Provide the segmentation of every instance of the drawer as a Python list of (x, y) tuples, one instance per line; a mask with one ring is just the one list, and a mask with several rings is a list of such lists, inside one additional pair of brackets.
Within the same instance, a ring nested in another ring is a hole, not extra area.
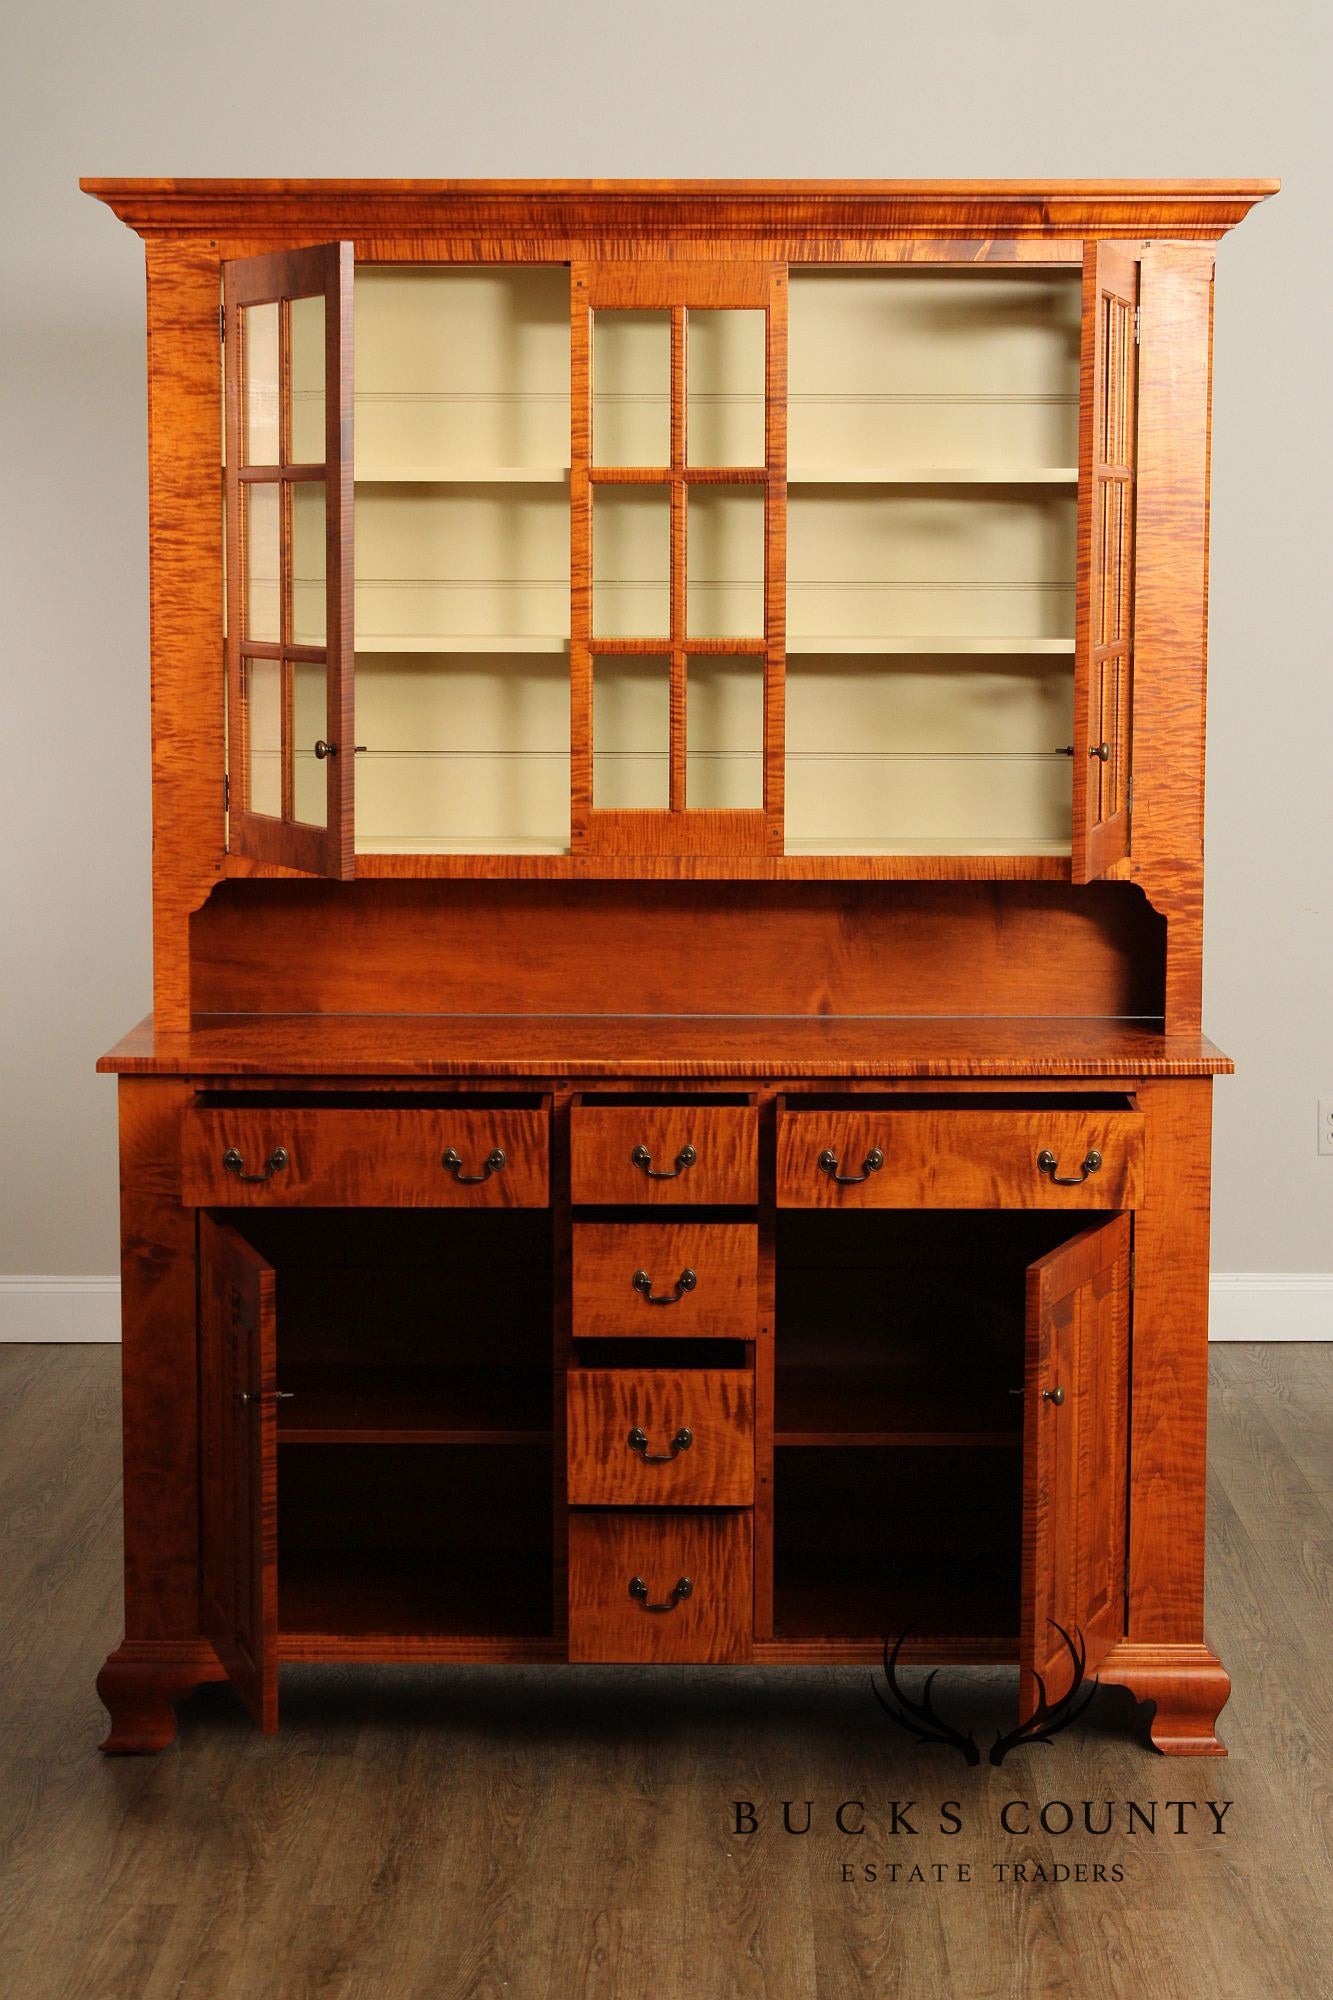
[(188, 1205), (349, 1207), (357, 1206), (538, 1207), (548, 1202), (549, 1100), (496, 1107), (404, 1104), (363, 1108), (312, 1106), (308, 1100), (296, 1105), (194, 1106), (183, 1112), (181, 1135), (182, 1200)]
[(779, 1108), (776, 1197), (780, 1208), (1006, 1208), (1132, 1209), (1142, 1205), (1145, 1180), (1143, 1114), (1134, 1110), (1012, 1109), (801, 1109), (798, 1100), (788, 1098)]
[(575, 1204), (754, 1204), (757, 1199), (757, 1110), (752, 1103), (701, 1100), (627, 1102), (583, 1096), (571, 1106), (571, 1195)]
[(753, 1614), (752, 1517), (749, 1511), (653, 1510), (571, 1513), (569, 1520), (569, 1658), (581, 1662), (742, 1662), (751, 1658)]
[(718, 1337), (753, 1341), (756, 1333), (757, 1229), (751, 1224), (655, 1220), (624, 1223), (575, 1222), (573, 1229), (573, 1333), (575, 1338), (614, 1337)]
[(749, 1506), (754, 1496), (754, 1394), (751, 1370), (695, 1368), (663, 1369), (575, 1368), (568, 1374), (568, 1498), (572, 1505), (633, 1506)]

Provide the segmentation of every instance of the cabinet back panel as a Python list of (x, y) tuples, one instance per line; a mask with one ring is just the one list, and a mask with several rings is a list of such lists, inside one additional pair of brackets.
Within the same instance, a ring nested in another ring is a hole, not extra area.
[(193, 1008), (200, 1013), (822, 1015), (1086, 1018), (1161, 1016), (1165, 923), (1130, 885), (830, 884), (406, 882), (351, 884), (255, 880), (221, 885), (191, 920)]

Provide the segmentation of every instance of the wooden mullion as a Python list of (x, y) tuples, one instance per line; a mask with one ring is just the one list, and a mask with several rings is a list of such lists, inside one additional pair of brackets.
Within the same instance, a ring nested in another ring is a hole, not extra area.
[(684, 477), (687, 443), (686, 376), (686, 310), (678, 305), (671, 307), (670, 410), (671, 471), (670, 580), (669, 793), (669, 809), (675, 814), (686, 810), (686, 729), (687, 669), (685, 647), (687, 607), (687, 498)]
[(587, 477), (592, 484), (665, 485), (671, 483), (675, 475), (671, 466), (644, 467), (638, 466), (600, 466), (588, 465)]
[(281, 665), (281, 815), (284, 822), (294, 822), (294, 759), (295, 753), (294, 682), (293, 663), (289, 654), (284, 652)]
[(765, 852), (781, 855), (785, 845), (785, 726), (787, 487), (787, 271), (779, 267), (772, 273), (766, 322), (765, 447), (767, 478), (765, 494), (765, 631), (766, 653), (763, 711), (763, 797), (766, 820)]
[(326, 645), (293, 644), (285, 646), (278, 642), (244, 639), (240, 642), (242, 657), (275, 660), (286, 658), (302, 663), (322, 664), (327, 661), (329, 649)]
[(322, 482), (326, 476), (326, 466), (321, 463), (304, 463), (299, 466), (274, 465), (268, 466), (246, 466), (239, 469), (238, 476), (243, 484), (256, 484), (286, 482)]
[[(670, 657), (671, 643), (669, 636), (655, 637), (637, 637), (598, 639), (594, 642), (592, 650), (596, 658), (607, 656), (631, 656)], [(690, 650), (705, 650), (705, 642), (700, 642)], [(716, 642), (721, 650), (732, 650), (723, 642)]]

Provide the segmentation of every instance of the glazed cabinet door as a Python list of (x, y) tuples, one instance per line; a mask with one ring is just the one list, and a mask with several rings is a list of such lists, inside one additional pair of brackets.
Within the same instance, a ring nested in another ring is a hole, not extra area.
[(782, 699), (785, 605), (786, 269), (758, 259), (752, 263), (586, 263), (572, 267), (571, 538), (571, 835), (573, 851), (582, 855), (781, 853)]
[(1086, 245), (1083, 282), (1074, 730), (1073, 881), (1091, 882), (1130, 851), (1134, 564), (1139, 266), (1129, 245), (1103, 242)]
[(1031, 1714), (1038, 1693), (1053, 1702), (1067, 1691), (1073, 1678), (1070, 1650), (1058, 1626), (1084, 1654), (1084, 1674), (1090, 1681), (1107, 1649), (1124, 1634), (1127, 1478), (1127, 1417), (1131, 1227), (1129, 1215), (1119, 1214), (1077, 1235), (1028, 1268), (1024, 1433), (1024, 1532), (1020, 1662), (1023, 1672), (1022, 1713)]
[(226, 429), (228, 798), (230, 851), (313, 875), (352, 877), (354, 763), (352, 245), (337, 243), (229, 262), (223, 266)]
[(276, 1730), (278, 1718), (277, 1653), (276, 1321), (274, 1271), (238, 1233), (204, 1212), (199, 1217), (200, 1309), (200, 1399), (203, 1627), (238, 1694), (265, 1732)]

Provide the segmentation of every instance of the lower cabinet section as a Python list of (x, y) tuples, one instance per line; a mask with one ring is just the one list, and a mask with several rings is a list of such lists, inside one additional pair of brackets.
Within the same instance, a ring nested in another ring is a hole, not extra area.
[(752, 1514), (747, 1510), (628, 1509), (573, 1513), (569, 1525), (569, 1658), (575, 1661), (613, 1663), (743, 1662), (751, 1658), (753, 1622)]

